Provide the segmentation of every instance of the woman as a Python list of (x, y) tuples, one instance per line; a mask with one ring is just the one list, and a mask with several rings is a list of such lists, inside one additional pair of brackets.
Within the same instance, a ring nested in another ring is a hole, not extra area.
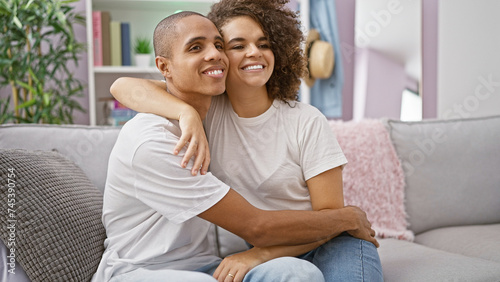
[[(205, 122), (205, 126), (212, 154), (211, 172), (236, 190), (256, 207), (270, 210), (293, 209), (316, 210), (340, 208), (344, 206), (342, 186), (342, 168), (347, 162), (324, 116), (314, 107), (296, 101), (301, 77), (304, 73), (305, 67), (301, 45), (303, 39), (297, 15), (284, 7), (287, 1), (251, 0), (222, 0), (213, 5), (208, 17), (216, 24), (224, 38), (226, 52), (230, 64), (226, 84), (226, 93), (214, 98)], [(225, 258), (213, 275), (221, 281), (230, 277), (240, 282), (246, 273), (256, 265), (275, 258), (285, 256), (299, 256), (314, 263), (323, 273), (326, 281), (382, 281), (380, 261), (376, 249), (377, 241), (373, 238), (374, 234), (358, 234), (352, 232), (341, 234), (333, 239), (300, 246), (276, 246), (269, 248), (252, 248), (247, 251)], [(194, 133), (187, 134), (185, 129), (177, 150), (185, 145), (185, 140), (191, 140), (182, 165), (186, 166), (190, 156), (196, 152), (198, 157), (193, 166), (193, 174), (200, 168), (203, 174), (208, 166), (209, 158), (202, 159), (207, 151), (206, 142), (203, 138), (200, 119), (189, 107), (165, 92), (164, 86), (161, 82), (122, 78), (113, 83), (111, 93), (126, 105), (138, 111), (150, 112), (170, 118), (180, 118), (182, 129), (195, 127)], [(144, 88), (147, 97), (127, 96), (127, 92), (138, 87)]]

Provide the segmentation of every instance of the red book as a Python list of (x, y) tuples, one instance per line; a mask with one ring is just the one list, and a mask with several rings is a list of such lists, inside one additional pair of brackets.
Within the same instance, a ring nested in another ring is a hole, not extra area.
[(110, 20), (110, 16), (109, 12), (105, 11), (92, 11), (93, 21), (93, 38), (94, 44), (93, 48), (94, 54), (94, 66), (111, 65), (110, 44), (110, 31), (109, 26)]
[(94, 11), (92, 12), (93, 24), (93, 48), (94, 62), (94, 66), (102, 66), (103, 64), (103, 58), (102, 37), (102, 23), (101, 12), (99, 11)]

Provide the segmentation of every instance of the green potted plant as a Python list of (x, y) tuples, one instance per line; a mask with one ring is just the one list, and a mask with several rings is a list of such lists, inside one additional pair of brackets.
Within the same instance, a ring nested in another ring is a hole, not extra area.
[(85, 50), (85, 45), (76, 41), (73, 30), (73, 23), (84, 24), (86, 19), (75, 11), (71, 3), (79, 0), (68, 0), (64, 1), (56, 0), (45, 1), (37, 0), (0, 0), (0, 28), (2, 35), (0, 42), (0, 85), (3, 93), (11, 91), (10, 96), (0, 100), (0, 122), (35, 123), (73, 123), (73, 111), (84, 111), (75, 98), (83, 96), (83, 86), (67, 66), (78, 65), (79, 54)]
[(135, 58), (135, 62), (137, 66), (142, 67), (149, 67), (151, 62), (151, 56), (152, 50), (151, 41), (146, 37), (136, 37), (134, 45)]

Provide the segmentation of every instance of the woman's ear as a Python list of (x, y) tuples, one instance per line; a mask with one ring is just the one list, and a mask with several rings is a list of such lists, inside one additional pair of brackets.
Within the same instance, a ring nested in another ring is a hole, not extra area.
[(170, 71), (170, 62), (167, 58), (160, 56), (156, 56), (155, 61), (157, 67), (160, 72), (162, 73), (163, 77), (165, 77), (166, 78), (171, 76)]

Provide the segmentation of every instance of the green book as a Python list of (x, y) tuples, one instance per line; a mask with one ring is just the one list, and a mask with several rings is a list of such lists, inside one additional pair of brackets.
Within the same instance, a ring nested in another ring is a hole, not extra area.
[(117, 21), (111, 21), (110, 24), (110, 41), (111, 65), (114, 66), (122, 66), (122, 60), (121, 33), (121, 22)]

